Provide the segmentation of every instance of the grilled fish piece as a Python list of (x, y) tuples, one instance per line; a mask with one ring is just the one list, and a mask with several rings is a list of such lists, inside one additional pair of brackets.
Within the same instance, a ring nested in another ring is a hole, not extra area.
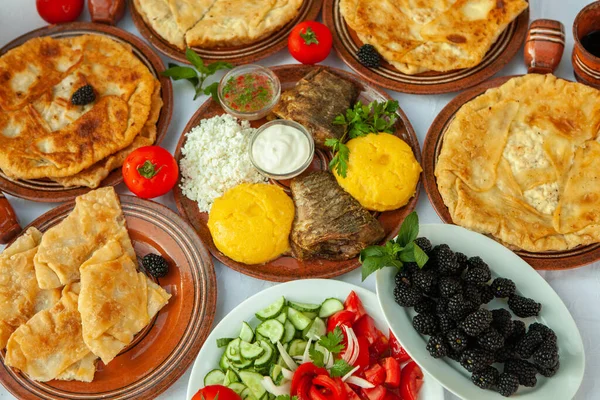
[(281, 118), (295, 121), (305, 126), (313, 136), (316, 147), (326, 150), (325, 140), (329, 138), (341, 138), (345, 128), (341, 125), (333, 125), (333, 119), (340, 114), (345, 114), (346, 110), (354, 105), (359, 93), (359, 88), (352, 82), (348, 81), (325, 69), (319, 68), (311, 72), (299, 81), (294, 88), (283, 93), (279, 102), (274, 110), (274, 114)]
[(337, 183), (333, 175), (329, 172), (319, 171), (292, 180), (291, 189), (296, 210), (291, 234), (292, 250), (295, 257), (299, 259), (318, 258), (333, 260), (347, 260), (355, 257), (366, 247), (380, 241), (385, 235), (382, 225), (356, 200), (342, 189)]

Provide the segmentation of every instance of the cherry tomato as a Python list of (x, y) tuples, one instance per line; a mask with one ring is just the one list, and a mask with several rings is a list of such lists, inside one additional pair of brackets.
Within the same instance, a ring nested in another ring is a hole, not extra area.
[(402, 369), (400, 383), (400, 394), (403, 400), (418, 400), (418, 394), (423, 383), (423, 374), (419, 366), (413, 361), (411, 361)]
[(336, 327), (344, 325), (348, 327), (352, 327), (352, 323), (353, 323), (355, 319), (355, 315), (352, 311), (343, 310), (338, 312), (329, 318), (327, 322), (327, 331), (329, 332), (333, 331)]
[(172, 155), (166, 150), (158, 146), (146, 146), (138, 149), (129, 154), (124, 163), (122, 169), (125, 184), (133, 193), (142, 198), (154, 198), (165, 194), (171, 190), (177, 181), (178, 175), (178, 167), (176, 162)]
[(408, 354), (400, 344), (390, 329), (389, 334), (389, 340), (391, 352), (391, 356), (400, 364), (406, 361), (411, 360), (411, 358)]
[(221, 385), (209, 385), (199, 390), (192, 398), (192, 400), (241, 400), (241, 397), (235, 392), (231, 389)]
[(346, 310), (354, 312), (357, 320), (361, 317), (366, 314), (366, 312), (361, 300), (353, 290), (348, 296), (344, 303), (344, 307)]
[(51, 24), (55, 24), (69, 22), (76, 20), (82, 12), (84, 5), (84, 0), (36, 0), (36, 7), (39, 14), (45, 21)]
[(330, 53), (332, 45), (332, 36), (330, 31), (324, 24), (314, 21), (305, 21), (295, 26), (291, 32), (288, 39), (288, 48), (292, 56), (298, 61), (304, 64), (314, 64), (323, 61)]

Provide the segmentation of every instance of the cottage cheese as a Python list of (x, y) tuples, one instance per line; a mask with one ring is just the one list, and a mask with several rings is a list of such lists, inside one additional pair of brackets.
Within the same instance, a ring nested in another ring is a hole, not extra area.
[(517, 174), (525, 170), (550, 167), (550, 163), (544, 151), (543, 146), (544, 135), (540, 132), (531, 128), (524, 126), (515, 126), (509, 136), (502, 156), (509, 162), (513, 173)]
[(542, 214), (552, 215), (558, 206), (559, 198), (559, 189), (558, 182), (553, 182), (540, 185), (524, 192), (524, 196), (527, 202)]
[(180, 167), (182, 178), (181, 188), (184, 195), (192, 200), (197, 201), (201, 212), (209, 212), (214, 200), (222, 195), (229, 189), (242, 183), (260, 183), (268, 180), (257, 171), (250, 161), (249, 148), (250, 139), (255, 129), (250, 127), (249, 121), (242, 121), (240, 125), (235, 118), (226, 114), (201, 121), (201, 123), (186, 134), (186, 142), (182, 149), (182, 158), (180, 162)]

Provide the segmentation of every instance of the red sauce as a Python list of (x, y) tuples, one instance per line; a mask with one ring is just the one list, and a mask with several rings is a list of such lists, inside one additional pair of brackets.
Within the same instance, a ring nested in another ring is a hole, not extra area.
[(229, 78), (223, 89), (222, 94), (225, 102), (231, 109), (242, 112), (255, 112), (260, 110), (270, 104), (274, 96), (274, 89), (273, 84), (268, 77), (260, 73), (248, 73)]

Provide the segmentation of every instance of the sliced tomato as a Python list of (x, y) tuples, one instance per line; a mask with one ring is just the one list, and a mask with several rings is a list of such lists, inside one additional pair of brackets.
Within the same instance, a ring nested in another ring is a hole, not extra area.
[(209, 385), (199, 390), (192, 398), (192, 400), (215, 400), (219, 399), (226, 400), (241, 400), (240, 396), (230, 388), (220, 385)]
[(317, 367), (311, 363), (305, 363), (300, 365), (293, 375), (291, 385), (291, 396), (297, 395), (299, 390), (300, 386), (306, 385), (305, 381), (308, 377), (309, 385), (313, 378), (319, 375), (324, 374), (328, 374), (326, 369)]
[(344, 386), (346, 398), (348, 400), (361, 400), (360, 396), (346, 383), (344, 381)]
[(371, 383), (376, 386), (380, 385), (384, 383), (386, 379), (386, 372), (385, 368), (378, 364), (374, 364), (369, 368), (364, 371), (365, 379)]
[(319, 375), (312, 379), (312, 386), (310, 390), (311, 398), (313, 400), (345, 400), (345, 395), (341, 380), (334, 380), (327, 374)]
[(352, 327), (354, 331), (357, 336), (365, 336), (371, 346), (378, 338), (386, 336), (376, 327), (373, 318), (366, 314), (361, 317), (354, 323)]
[(415, 400), (418, 398), (418, 394), (423, 383), (423, 374), (419, 366), (413, 361), (411, 361), (402, 369), (400, 383), (400, 394), (403, 400)]
[(392, 357), (389, 357), (382, 360), (382, 364), (385, 370), (386, 376), (385, 380), (385, 384), (389, 387), (396, 388), (400, 385), (400, 380), (401, 368), (400, 364), (397, 360)]
[(295, 396), (297, 396), (298, 400), (312, 400), (310, 394), (310, 390), (312, 387), (312, 377), (310, 376), (306, 376), (300, 380), (296, 389)]
[(354, 312), (356, 316), (356, 321), (361, 317), (366, 314), (365, 309), (358, 295), (352, 290), (344, 302), (344, 306), (346, 310)]
[(384, 400), (403, 400), (398, 394), (390, 390), (387, 390)]
[(370, 364), (369, 349), (369, 344), (366, 338), (362, 336), (358, 336), (357, 338), (359, 349), (359, 354), (354, 366), (360, 366), (359, 372), (369, 367), (371, 363)]
[(384, 387), (380, 385), (370, 389), (363, 388), (362, 391), (364, 395), (369, 399), (367, 400), (382, 400), (386, 397), (387, 391)]
[(370, 347), (371, 356), (378, 360), (385, 356), (389, 355), (389, 341), (384, 335), (380, 335)]
[(351, 328), (353, 323), (356, 318), (354, 313), (352, 311), (342, 310), (330, 317), (329, 318), (327, 324), (327, 331), (329, 332), (333, 331), (336, 327), (344, 325)]
[(389, 334), (389, 340), (391, 355), (397, 361), (401, 364), (411, 359), (404, 349), (400, 344), (390, 329)]

